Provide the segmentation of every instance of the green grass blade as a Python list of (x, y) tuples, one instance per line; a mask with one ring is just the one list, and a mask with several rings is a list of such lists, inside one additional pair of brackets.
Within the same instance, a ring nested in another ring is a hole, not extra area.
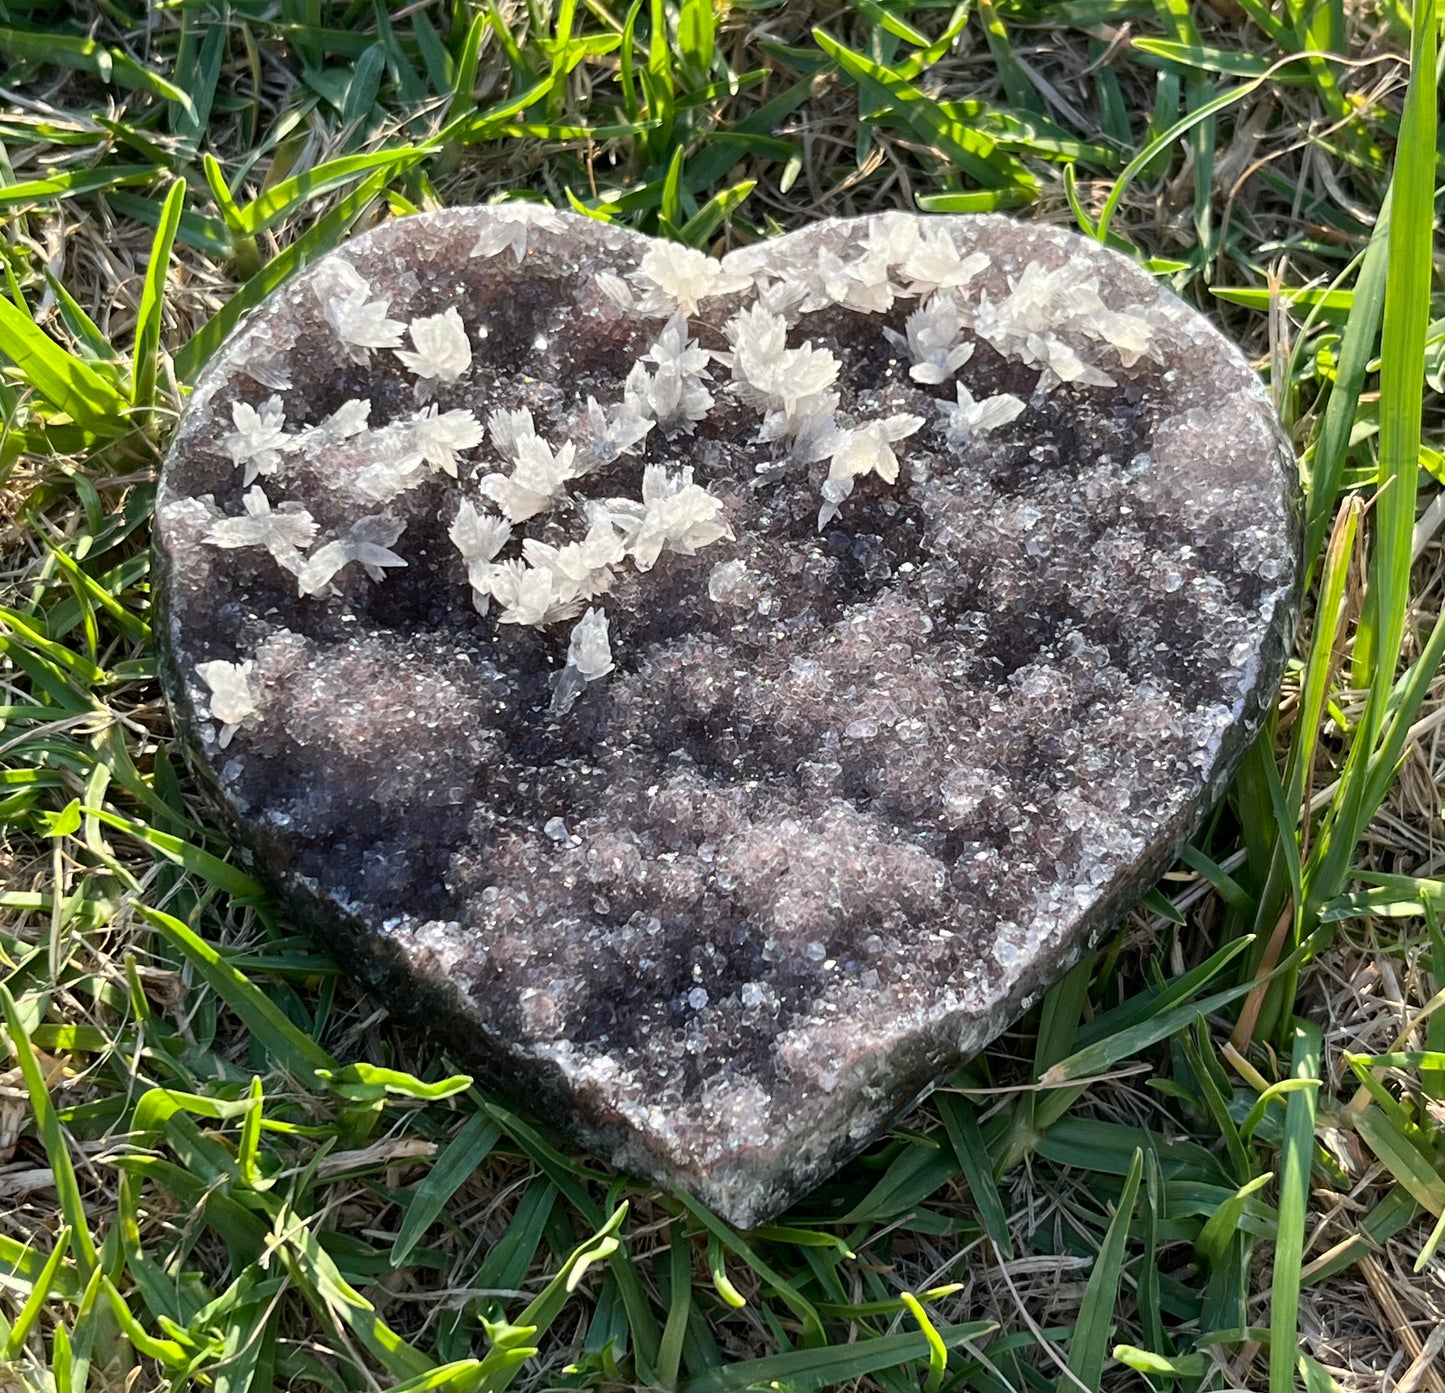
[(209, 152), (202, 157), (202, 169), (214, 202), (228, 230), (236, 235), (244, 235), (244, 226), (238, 207), (227, 183), (221, 165)]
[(110, 165), (90, 170), (65, 171), (42, 178), (11, 183), (0, 188), (0, 213), (21, 210), (30, 205), (48, 203), (130, 185), (150, 183), (155, 177), (155, 170), (147, 166)]
[(1400, 680), (1386, 706), (1382, 737), (1368, 756), (1358, 731), (1340, 781), (1336, 801), (1312, 848), (1305, 876), (1307, 912), (1317, 917), (1324, 904), (1335, 901), (1349, 877), (1355, 847), (1389, 789), (1402, 758), (1410, 728), (1445, 655), (1445, 617), (1438, 619), (1414, 664)]
[(1275, 62), (1255, 79), (1218, 95), (1196, 108), (1146, 144), (1121, 172), (1105, 202), (1095, 225), (1095, 235), (1099, 241), (1105, 242), (1114, 216), (1125, 193), (1139, 174), (1153, 164), (1160, 154), (1178, 139), (1223, 111), (1249, 97), (1266, 81), (1275, 76), (1294, 59), (1286, 58)]
[(1368, 1107), (1355, 1118), (1356, 1129), (1374, 1154), (1404, 1190), (1420, 1205), (1438, 1217), (1445, 1214), (1445, 1180), (1391, 1120), (1375, 1107)]
[(1246, 995), (1254, 986), (1254, 982), (1245, 982), (1194, 1002), (1166, 1010), (1150, 1019), (1086, 1046), (1050, 1068), (1040, 1081), (1051, 1087), (1100, 1074), (1124, 1059), (1172, 1036), (1201, 1016), (1217, 1011)]
[(941, 1091), (934, 1099), (985, 1231), (1007, 1261), (1013, 1259), (1013, 1248), (1006, 1212), (994, 1178), (992, 1161), (972, 1106), (964, 1097)]
[(252, 202), (237, 208), (235, 218), (241, 235), (254, 236), (269, 230), (314, 199), (348, 183), (359, 176), (374, 172), (390, 177), (420, 162), (433, 153), (433, 146), (427, 145), (340, 157), (276, 183)]
[(37, 1133), (45, 1150), (61, 1212), (70, 1230), (70, 1250), (81, 1275), (88, 1281), (97, 1270), (97, 1254), (72, 1162), (68, 1143), (57, 1117), (46, 1081), (31, 1043), (28, 1029), (8, 988), (0, 983), (0, 1009), (3, 1013), (11, 1049), (17, 1059), (35, 1120)]
[(463, 1359), (438, 1366), (424, 1373), (390, 1386), (386, 1393), (473, 1393), (480, 1385), (482, 1361), (475, 1359)]
[(1313, 769), (1317, 743), (1329, 693), (1329, 679), (1334, 666), (1346, 599), (1346, 588), (1354, 552), (1355, 539), (1363, 507), (1358, 497), (1350, 496), (1340, 509), (1325, 554), (1315, 609), (1315, 625), (1300, 694), (1300, 705), (1286, 773), (1285, 799), (1291, 808), (1299, 809), (1303, 800), (1306, 780)]
[(132, 374), (132, 405), (151, 409), (156, 403), (157, 360), (160, 346), (165, 287), (174, 242), (179, 224), (187, 187), (184, 178), (173, 183), (162, 206), (161, 216), (147, 264), (141, 302), (138, 312)]
[(999, 149), (995, 141), (975, 128), (949, 117), (931, 98), (887, 67), (846, 47), (822, 29), (812, 30), (815, 43), (835, 62), (846, 76), (895, 109), (900, 118), (920, 136), (987, 188), (1006, 187), (1031, 196), (1037, 193), (1037, 181), (1019, 161)]
[(713, 0), (681, 0), (678, 22), (677, 45), (683, 77), (688, 86), (696, 88), (706, 83), (713, 64), (716, 32), (716, 18)]
[[(609, 1258), (619, 1247), (617, 1233), (626, 1217), (628, 1206), (623, 1202), (595, 1234), (573, 1250), (560, 1269), (535, 1300), (528, 1305), (512, 1328), (524, 1333), (528, 1343), (548, 1329), (591, 1267)], [(494, 1350), (483, 1362), (483, 1372), (478, 1376), (484, 1387), (497, 1393), (509, 1386), (522, 1361), (504, 1358), (494, 1359), (494, 1355), (508, 1353)]]
[[(457, 121), (465, 115), (471, 106), (476, 85), (481, 44), (489, 22), (488, 15), (477, 13), (471, 18), (455, 61), (451, 101), (447, 115), (447, 124)], [(505, 34), (505, 27), (498, 22), (500, 33)]]
[(22, 376), (47, 402), (70, 417), (78, 425), (100, 437), (116, 436), (130, 428), (125, 414), (129, 404), (121, 394), (85, 362), (62, 348), (4, 296), (0, 296), (0, 352), (14, 364)]
[(675, 1388), (681, 1364), (689, 1316), (692, 1308), (690, 1246), (680, 1223), (674, 1222), (669, 1228), (668, 1313), (659, 1347), (656, 1371), (657, 1381), (665, 1388)]
[(1405, 628), (1415, 520), (1423, 388), (1422, 366), (1430, 314), (1438, 96), (1436, 87), (1437, 31), (1434, 0), (1423, 0), (1415, 9), (1410, 81), (1406, 94), (1394, 175), (1380, 360), (1380, 457), (1375, 512), (1375, 543), (1362, 633), (1376, 667), (1364, 725), (1367, 743), (1372, 744), (1382, 712), (1378, 708), (1392, 686)]
[[(207, 130), (216, 95), (229, 40), (228, 27), (223, 21), (206, 24), (190, 80), (191, 108), (179, 106), (172, 111), (171, 127), (193, 150), (199, 147)], [(176, 71), (187, 71), (186, 65), (177, 60)]]
[(1104, 1365), (1114, 1324), (1115, 1308), (1122, 1275), (1129, 1227), (1143, 1173), (1143, 1151), (1136, 1151), (1117, 1206), (1108, 1227), (1088, 1282), (1069, 1349), (1068, 1370), (1084, 1389), (1100, 1388)]
[(699, 1202), (682, 1192), (675, 1196), (691, 1214), (726, 1248), (730, 1250), (776, 1290), (779, 1296), (803, 1324), (805, 1343), (822, 1346), (828, 1342), (818, 1311), (796, 1287), (760, 1258), (751, 1245), (736, 1231), (715, 1216)]
[(218, 995), (227, 1002), (272, 1057), (302, 1083), (315, 1077), (317, 1069), (336, 1069), (336, 1061), (306, 1033), (298, 1028), (259, 988), (183, 922), (166, 913), (138, 904), (137, 911), (161, 931), (184, 955)]
[[(1285, 1139), (1280, 1159), (1278, 1208), (1279, 1212), (1271, 1291), (1270, 1388), (1279, 1389), (1292, 1387), (1297, 1349), (1300, 1278), (1308, 1221), (1318, 1087), (1305, 1086), (1291, 1093), (1286, 1106)], [(1303, 1083), (1318, 1083), (1322, 1032), (1315, 1024), (1295, 1021), (1290, 1078)]]
[[(841, 1388), (859, 1378), (928, 1358), (931, 1346), (927, 1335), (912, 1332), (861, 1340), (821, 1349), (800, 1350), (731, 1364), (701, 1374), (683, 1385), (683, 1393), (743, 1393), (754, 1389), (790, 1388), (799, 1392)], [(990, 1321), (937, 1326), (934, 1333), (947, 1349), (982, 1338), (997, 1327)]]
[(1140, 1024), (1159, 1014), (1191, 999), (1222, 974), (1225, 968), (1249, 946), (1249, 939), (1241, 938), (1225, 944), (1202, 963), (1172, 979), (1156, 990), (1148, 989), (1081, 1024), (1077, 1031), (1077, 1042), (1080, 1047), (1094, 1043), (1127, 1028)]
[(126, 833), (171, 861), (233, 895), (248, 899), (264, 899), (264, 890), (260, 883), (233, 865), (182, 839), (152, 827), (147, 823), (123, 818), (105, 808), (82, 807), (83, 813), (116, 830)]
[(924, 1382), (924, 1393), (939, 1393), (947, 1370), (948, 1349), (921, 1302), (909, 1291), (900, 1292), (900, 1299), (919, 1326), (928, 1346), (929, 1373)]
[(478, 1112), (470, 1118), (437, 1157), (429, 1173), (412, 1194), (391, 1252), (391, 1262), (398, 1267), (403, 1266), (427, 1230), (467, 1178), (475, 1172), (501, 1136), (501, 1128), (487, 1115)]
[(56, 1278), (70, 1245), (72, 1230), (63, 1223), (55, 1236), (53, 1248), (40, 1271), (32, 1281), (30, 1291), (21, 1310), (11, 1325), (3, 1346), (0, 1346), (0, 1363), (10, 1363), (16, 1360), (24, 1348), (31, 1331), (56, 1286)]
[(1391, 221), (1392, 191), (1387, 187), (1378, 218), (1356, 278), (1333, 381), (1312, 452), (1307, 512), (1305, 558), (1308, 567), (1313, 567), (1338, 498), (1367, 369), (1374, 354), (1384, 310)]
[(299, 1215), (283, 1207), (277, 1222), (277, 1237), (289, 1271), (318, 1314), (328, 1313), (344, 1328), (397, 1380), (421, 1378), (434, 1372), (435, 1362), (395, 1333), (377, 1314), (374, 1306), (351, 1285)]
[(148, 91), (178, 105), (192, 115), (196, 114), (189, 95), (179, 87), (121, 50), (109, 48), (92, 39), (46, 30), (39, 31), (0, 27), (0, 53), (63, 66), (92, 74), (104, 83)]

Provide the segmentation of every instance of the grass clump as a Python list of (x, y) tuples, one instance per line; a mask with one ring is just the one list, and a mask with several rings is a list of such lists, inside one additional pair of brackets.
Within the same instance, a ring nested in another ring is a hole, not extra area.
[[(1440, 1243), (1445, 1234), (1445, 880), (1439, 874), (1443, 465), (1435, 394), (1445, 381), (1445, 322), (1434, 250), (1438, 17), (1432, 4), (1006, 0), (954, 5), (458, 4), (242, 0), (75, 9), (24, 0), (0, 11), (0, 355), (5, 588), (0, 615), (0, 998), (8, 1057), (0, 1091), (0, 1385), (26, 1390), (660, 1388), (715, 1389), (1444, 1388)], [(378, 218), (504, 195), (534, 197), (713, 250), (821, 216), (885, 209), (1004, 210), (1069, 222), (1137, 257), (1215, 317), (1257, 357), (1300, 452), (1311, 577), (1303, 631), (1277, 712), (1221, 807), (1143, 907), (932, 1103), (780, 1222), (743, 1236), (699, 1207), (608, 1172), (498, 1106), (343, 981), (236, 864), (174, 753), (154, 677), (145, 543), (156, 465), (188, 383), (244, 314), (296, 270)]]

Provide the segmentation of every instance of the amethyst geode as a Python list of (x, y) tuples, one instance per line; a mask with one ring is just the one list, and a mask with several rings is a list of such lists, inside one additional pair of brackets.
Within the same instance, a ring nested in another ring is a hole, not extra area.
[(399, 1012), (433, 1030), (483, 1080), (620, 1165), (692, 1192), (743, 1226), (770, 1216), (864, 1146), (893, 1116), (1008, 1024), (1164, 868), (1226, 780), (1273, 698), (1292, 629), (1300, 569), (1292, 454), (1251, 368), (1211, 326), (1126, 260), (1070, 233), (993, 218), (880, 217), (823, 223), (719, 260), (532, 204), (411, 216), (368, 233), (287, 284), (221, 350), (194, 392), (162, 477), (156, 526), (163, 665), (175, 717), (197, 764), (283, 904)]

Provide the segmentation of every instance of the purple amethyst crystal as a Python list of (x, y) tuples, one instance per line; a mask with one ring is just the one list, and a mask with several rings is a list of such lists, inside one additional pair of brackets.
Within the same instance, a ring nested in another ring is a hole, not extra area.
[(191, 754), (282, 903), (398, 1011), (431, 1029), (483, 1080), (620, 1165), (690, 1191), (742, 1226), (769, 1217), (858, 1151), (904, 1107), (1010, 1023), (1165, 867), (1227, 779), (1273, 698), (1291, 633), (1300, 572), (1292, 455), (1251, 367), (1211, 326), (1126, 260), (1070, 233), (1001, 219), (890, 215), (823, 223), (717, 260), (577, 216), (516, 204), (408, 217), (363, 236), (287, 284), (221, 350), (196, 388), (163, 474), (156, 529), (166, 685)]

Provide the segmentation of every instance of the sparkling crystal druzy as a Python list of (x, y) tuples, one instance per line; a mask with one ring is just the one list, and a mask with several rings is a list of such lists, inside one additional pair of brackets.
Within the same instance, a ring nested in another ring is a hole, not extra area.
[(1300, 570), (1291, 454), (1250, 366), (1210, 325), (1121, 257), (1046, 225), (898, 214), (824, 223), (717, 260), (569, 214), (515, 206), (412, 216), (363, 235), (277, 292), (222, 349), (194, 392), (163, 476), (156, 528), (165, 677), (178, 726), (259, 870), (340, 961), (502, 1091), (622, 1166), (691, 1191), (742, 1225), (770, 1216), (865, 1145), (892, 1117), (1010, 1022), (1165, 866), (1223, 784), (1273, 696), (1291, 631)]

